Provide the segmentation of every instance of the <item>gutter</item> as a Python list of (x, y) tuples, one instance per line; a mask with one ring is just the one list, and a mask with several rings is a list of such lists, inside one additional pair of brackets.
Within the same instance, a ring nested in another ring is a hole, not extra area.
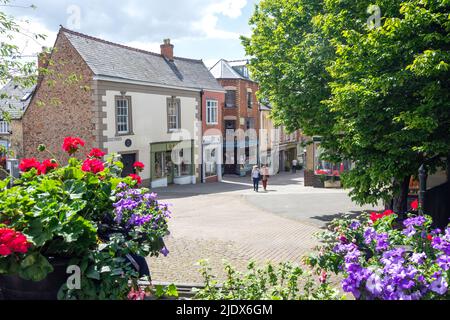
[(131, 84), (144, 85), (155, 87), (159, 87), (164, 88), (181, 90), (197, 92), (201, 92), (203, 90), (199, 89), (192, 88), (186, 87), (182, 87), (166, 85), (150, 82), (134, 80), (105, 76), (98, 75), (93, 77), (94, 82), (95, 81), (107, 81), (114, 82)]

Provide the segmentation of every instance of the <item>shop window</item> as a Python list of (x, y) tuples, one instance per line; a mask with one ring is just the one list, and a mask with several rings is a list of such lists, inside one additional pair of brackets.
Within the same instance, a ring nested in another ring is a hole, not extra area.
[(351, 170), (352, 165), (350, 161), (345, 160), (340, 163), (332, 163), (328, 161), (321, 159), (322, 155), (324, 151), (321, 147), (319, 142), (314, 142), (314, 166), (315, 174), (317, 175), (340, 176), (344, 172)]
[(157, 152), (155, 153), (154, 172), (154, 178), (156, 179), (160, 179), (165, 177), (165, 163), (164, 165), (165, 159), (165, 152)]

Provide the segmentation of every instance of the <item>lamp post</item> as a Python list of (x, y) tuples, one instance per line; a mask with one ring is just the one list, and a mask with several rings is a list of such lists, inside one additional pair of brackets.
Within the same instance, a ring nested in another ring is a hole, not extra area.
[(422, 164), (419, 169), (419, 191), (418, 195), (419, 199), (419, 214), (422, 215), (424, 214), (425, 196), (426, 191), (427, 187), (427, 169), (425, 164)]

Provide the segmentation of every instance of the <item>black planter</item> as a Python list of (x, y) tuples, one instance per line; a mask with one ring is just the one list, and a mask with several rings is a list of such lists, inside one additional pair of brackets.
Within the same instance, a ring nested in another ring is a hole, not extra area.
[(47, 276), (47, 278), (39, 282), (25, 280), (17, 276), (10, 276), (0, 275), (0, 299), (9, 300), (57, 300), (57, 295), (62, 285), (66, 282), (69, 275), (66, 271), (68, 264), (68, 259), (49, 259), (49, 260), (55, 270)]

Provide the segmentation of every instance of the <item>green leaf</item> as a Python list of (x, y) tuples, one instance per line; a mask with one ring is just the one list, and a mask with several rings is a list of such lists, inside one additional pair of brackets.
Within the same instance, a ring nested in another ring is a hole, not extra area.
[(93, 268), (92, 268), (86, 273), (86, 277), (89, 278), (97, 280), (100, 280), (101, 278), (100, 272), (99, 272)]
[(178, 297), (179, 294), (176, 286), (174, 285), (176, 284), (170, 284), (167, 288), (167, 295), (173, 297)]
[(66, 180), (64, 183), (64, 190), (69, 193), (71, 199), (80, 199), (82, 198), (84, 193), (87, 191), (85, 183), (81, 181), (77, 180)]
[(45, 279), (49, 273), (53, 272), (53, 267), (44, 256), (39, 253), (30, 254), (21, 262), (19, 272), (19, 276), (26, 280), (31, 280), (36, 282), (41, 281)]

